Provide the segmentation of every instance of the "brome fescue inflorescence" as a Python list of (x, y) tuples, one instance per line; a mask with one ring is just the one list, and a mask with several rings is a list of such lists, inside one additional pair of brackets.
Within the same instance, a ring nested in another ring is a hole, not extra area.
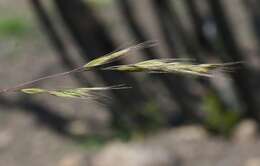
[(81, 66), (70, 71), (65, 72), (47, 76), (39, 78), (35, 80), (26, 82), (10, 88), (0, 90), (0, 93), (12, 91), (19, 91), (30, 95), (35, 94), (47, 94), (59, 97), (72, 98), (83, 99), (87, 99), (94, 98), (93, 92), (107, 90), (119, 89), (123, 89), (130, 88), (123, 85), (120, 85), (104, 87), (78, 88), (54, 90), (50, 90), (38, 88), (24, 88), (26, 87), (40, 81), (59, 77), (71, 74), (78, 72), (89, 71), (94, 69), (109, 70), (119, 71), (126, 72), (138, 72), (161, 73), (173, 73), (188, 74), (200, 76), (212, 77), (215, 70), (225, 71), (229, 71), (231, 66), (242, 62), (221, 63), (203, 64), (195, 64), (183, 59), (170, 59), (172, 58), (164, 59), (158, 59), (148, 60), (140, 62), (133, 64), (113, 66), (101, 68), (103, 65), (108, 64), (133, 51), (136, 50), (154, 46), (156, 43), (152, 41), (148, 41), (143, 43), (114, 52), (100, 57), (93, 60)]

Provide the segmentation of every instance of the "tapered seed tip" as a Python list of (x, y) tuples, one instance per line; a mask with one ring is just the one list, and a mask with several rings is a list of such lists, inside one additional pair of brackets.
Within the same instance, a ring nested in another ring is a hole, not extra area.
[(157, 45), (158, 45), (158, 41), (154, 40), (148, 40), (150, 41), (146, 41), (131, 47), (129, 48), (131, 49), (135, 49), (146, 48), (153, 47)]
[(238, 61), (236, 62), (229, 62), (223, 63), (223, 65), (228, 66), (233, 65), (246, 64), (246, 62), (244, 61)]
[(124, 84), (119, 84), (117, 85), (111, 86), (108, 88), (113, 89), (128, 89), (133, 88)]

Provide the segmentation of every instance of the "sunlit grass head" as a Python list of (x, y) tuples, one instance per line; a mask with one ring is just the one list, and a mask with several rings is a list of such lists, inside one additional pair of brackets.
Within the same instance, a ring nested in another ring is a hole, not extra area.
[(210, 77), (214, 76), (213, 72), (217, 70), (224, 71), (229, 71), (231, 65), (232, 66), (241, 63), (241, 62), (228, 63), (210, 64), (194, 64), (188, 61), (184, 61), (179, 59), (152, 59), (154, 60), (149, 60), (141, 62), (135, 63), (136, 64), (123, 65), (113, 66), (102, 69), (105, 70), (110, 70), (126, 72), (140, 72), (161, 73), (167, 73), (184, 74), (188, 74), (202, 76)]
[(136, 50), (145, 48), (154, 46), (157, 43), (154, 41), (146, 41), (148, 42), (144, 42), (121, 50), (108, 54), (95, 59), (89, 62), (83, 66), (85, 70), (89, 70), (96, 67), (110, 63), (125, 55), (126, 55), (130, 52)]
[(40, 94), (45, 94), (54, 96), (59, 97), (66, 98), (85, 99), (96, 99), (96, 97), (98, 97), (94, 92), (104, 91), (109, 90), (118, 90), (123, 89), (127, 89), (131, 88), (122, 84), (120, 85), (111, 86), (103, 87), (88, 87), (78, 88), (66, 89), (52, 90), (37, 88), (29, 88), (21, 89), (21, 92), (31, 95)]

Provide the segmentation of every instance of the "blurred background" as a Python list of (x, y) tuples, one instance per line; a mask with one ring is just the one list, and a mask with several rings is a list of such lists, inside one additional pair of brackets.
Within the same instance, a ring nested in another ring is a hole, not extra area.
[(232, 68), (233, 72), (217, 73), (212, 79), (175, 74), (161, 74), (102, 72), (97, 71), (81, 73), (56, 79), (39, 82), (35, 86), (49, 89), (116, 85), (124, 83), (134, 88), (127, 90), (104, 92), (101, 102), (65, 99), (42, 95), (30, 96), (17, 93), (0, 94), (0, 165), (17, 166), (47, 165), (68, 166), (212, 166), (260, 166), (260, 142), (258, 128), (260, 121), (260, 48), (260, 1), (254, 0), (90, 0), (0, 0), (0, 88), (12, 87), (22, 82), (48, 75), (73, 69), (95, 58), (119, 49), (149, 40), (157, 40), (158, 46), (134, 52), (114, 64), (127, 64), (155, 58), (187, 58), (199, 63), (211, 63), (243, 61), (244, 63)]

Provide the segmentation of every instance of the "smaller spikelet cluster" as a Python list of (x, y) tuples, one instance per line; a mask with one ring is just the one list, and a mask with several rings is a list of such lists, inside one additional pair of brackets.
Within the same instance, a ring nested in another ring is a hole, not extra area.
[(32, 95), (37, 94), (45, 94), (52, 95), (58, 97), (66, 98), (85, 99), (95, 99), (95, 92), (109, 90), (122, 89), (126, 89), (131, 88), (124, 85), (116, 85), (116, 86), (98, 87), (81, 88), (69, 89), (54, 90), (50, 90), (38, 88), (31, 88), (21, 89), (21, 92)]
[(83, 66), (84, 70), (90, 70), (97, 67), (110, 63), (125, 55), (127, 55), (127, 53), (140, 49), (141, 49), (154, 46), (155, 44), (156, 46), (156, 42), (152, 41), (146, 41), (148, 42), (144, 42), (121, 50), (108, 54), (95, 59), (89, 62)]

